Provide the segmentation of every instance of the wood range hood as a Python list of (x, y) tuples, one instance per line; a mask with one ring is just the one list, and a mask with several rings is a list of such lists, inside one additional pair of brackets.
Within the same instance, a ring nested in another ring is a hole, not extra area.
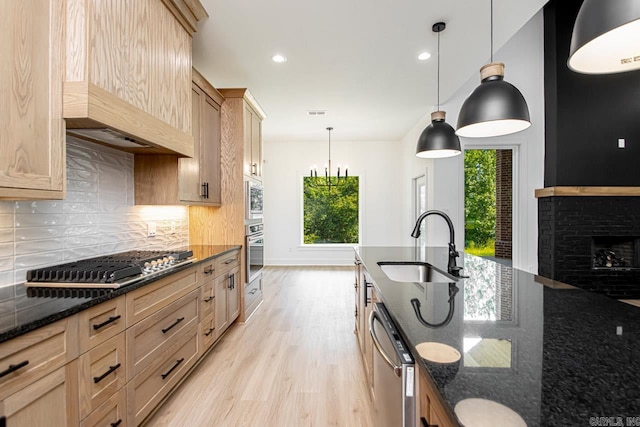
[(65, 8), (66, 33), (65, 38), (66, 53), (60, 66), (64, 69), (63, 100), (63, 111), (67, 134), (137, 154), (173, 154), (191, 158), (194, 154), (194, 139), (192, 135), (192, 40), (198, 21), (209, 16), (198, 0), (158, 0), (150, 2), (102, 2), (91, 0), (67, 0)]

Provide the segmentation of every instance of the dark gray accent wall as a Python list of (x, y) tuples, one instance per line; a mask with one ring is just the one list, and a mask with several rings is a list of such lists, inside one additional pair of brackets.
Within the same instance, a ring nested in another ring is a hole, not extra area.
[[(566, 66), (573, 25), (583, 0), (551, 0), (544, 8), (545, 88), (545, 187), (558, 186), (640, 186), (640, 85), (640, 71), (608, 75), (586, 75), (573, 72)], [(627, 149), (617, 149), (618, 138), (626, 138)]]
[(593, 269), (593, 238), (602, 236), (640, 238), (640, 223), (637, 219), (640, 208), (640, 197), (573, 197), (548, 197), (538, 199), (539, 207), (538, 212), (539, 230), (538, 235), (539, 275), (615, 298), (640, 298), (640, 269)]

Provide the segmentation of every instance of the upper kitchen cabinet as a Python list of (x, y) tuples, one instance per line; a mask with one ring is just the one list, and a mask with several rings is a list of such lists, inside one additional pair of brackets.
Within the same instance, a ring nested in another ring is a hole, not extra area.
[(198, 21), (208, 15), (198, 0), (66, 0), (66, 72), (63, 91), (63, 111), (68, 133), (139, 154), (157, 154), (170, 153), (190, 157), (194, 156), (194, 139), (191, 133), (192, 123), (192, 36)]
[(192, 97), (192, 133), (194, 141), (194, 158), (178, 158), (174, 155), (156, 155), (152, 156), (136, 155), (134, 172), (135, 180), (135, 203), (142, 205), (154, 205), (183, 204), (209, 206), (219, 206), (221, 202), (221, 108), (224, 98), (197, 70), (193, 69)]
[(0, 103), (0, 146), (2, 150), (0, 157), (0, 199), (63, 199), (65, 186), (65, 129), (62, 111), (62, 87), (64, 68), (64, 3), (57, 0), (0, 1), (0, 26), (3, 30), (3, 35), (0, 39), (0, 52), (3, 59), (0, 63), (0, 89), (3, 99)]
[(266, 116), (264, 112), (255, 99), (247, 89), (221, 89), (220, 91), (226, 99), (231, 99), (242, 100), (243, 104), (242, 115), (244, 152), (244, 160), (243, 169), (244, 175), (259, 179), (262, 179), (262, 121)]

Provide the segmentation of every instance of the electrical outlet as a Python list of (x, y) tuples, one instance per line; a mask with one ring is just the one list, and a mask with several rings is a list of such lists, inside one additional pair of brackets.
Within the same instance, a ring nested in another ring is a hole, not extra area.
[(156, 235), (156, 223), (154, 222), (148, 222), (147, 225), (147, 237), (155, 237)]
[(176, 223), (175, 221), (171, 221), (170, 224), (170, 234), (175, 234), (176, 232)]

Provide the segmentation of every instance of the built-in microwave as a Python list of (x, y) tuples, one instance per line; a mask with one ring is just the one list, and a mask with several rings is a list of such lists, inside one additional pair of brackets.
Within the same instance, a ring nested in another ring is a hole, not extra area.
[(248, 220), (259, 219), (263, 218), (263, 187), (261, 183), (253, 180), (247, 180), (245, 190), (245, 219)]

